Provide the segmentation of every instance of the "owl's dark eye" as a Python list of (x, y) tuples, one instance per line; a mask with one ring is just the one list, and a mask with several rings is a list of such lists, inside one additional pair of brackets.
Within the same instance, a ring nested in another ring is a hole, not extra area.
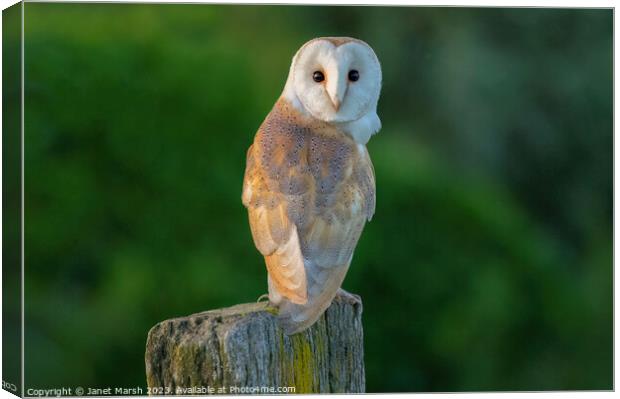
[(313, 80), (318, 83), (323, 82), (325, 78), (323, 73), (320, 71), (315, 71), (313, 74)]
[(359, 80), (359, 72), (356, 70), (350, 70), (348, 76), (349, 80), (354, 82)]

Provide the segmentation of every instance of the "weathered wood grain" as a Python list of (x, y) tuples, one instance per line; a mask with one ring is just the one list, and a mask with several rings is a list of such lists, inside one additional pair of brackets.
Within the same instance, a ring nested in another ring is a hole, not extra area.
[(148, 335), (145, 358), (147, 382), (152, 394), (231, 393), (278, 393), (278, 387), (294, 387), (296, 393), (351, 392), (365, 392), (365, 380), (363, 354), (362, 305), (359, 296), (347, 295), (338, 295), (332, 304), (315, 325), (303, 332), (290, 336), (285, 335), (278, 325), (276, 317), (277, 309), (271, 308), (265, 303), (245, 304), (223, 309), (214, 310), (160, 322), (151, 329)]

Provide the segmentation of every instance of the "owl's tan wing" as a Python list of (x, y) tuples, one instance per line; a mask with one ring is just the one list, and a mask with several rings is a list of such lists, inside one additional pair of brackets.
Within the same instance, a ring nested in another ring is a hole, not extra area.
[(281, 307), (279, 317), (282, 326), (288, 334), (299, 332), (313, 324), (331, 303), (342, 283), (348, 270), (354, 251), (366, 221), (374, 214), (375, 193), (374, 173), (365, 149), (360, 153), (356, 145), (350, 142), (342, 134), (333, 136), (319, 134), (311, 137), (308, 156), (310, 168), (316, 187), (311, 215), (304, 223), (299, 233), (302, 252), (305, 258), (308, 292), (308, 301), (305, 305), (285, 304)]
[(246, 172), (244, 182), (242, 201), (248, 210), (251, 231), (256, 247), (265, 258), (267, 268), (272, 282), (280, 293), (294, 303), (303, 304), (307, 302), (307, 280), (296, 226), (291, 220), (288, 214), (286, 198), (277, 190), (269, 189), (273, 184), (267, 170), (263, 169), (256, 159), (256, 147), (260, 152), (260, 146), (252, 145), (248, 151)]

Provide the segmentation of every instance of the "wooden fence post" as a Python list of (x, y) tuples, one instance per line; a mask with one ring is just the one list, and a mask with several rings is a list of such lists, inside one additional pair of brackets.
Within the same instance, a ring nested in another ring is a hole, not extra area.
[(359, 297), (338, 295), (323, 316), (310, 329), (288, 337), (277, 325), (276, 310), (263, 303), (244, 304), (160, 322), (151, 329), (148, 335), (145, 358), (147, 381), (150, 394), (175, 394), (240, 393), (283, 393), (365, 392), (365, 379), (363, 353), (362, 304)]

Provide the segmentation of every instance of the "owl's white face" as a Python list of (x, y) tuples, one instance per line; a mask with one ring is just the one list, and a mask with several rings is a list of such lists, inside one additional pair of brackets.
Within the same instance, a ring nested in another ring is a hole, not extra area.
[(355, 121), (370, 113), (375, 113), (380, 92), (382, 75), (379, 62), (372, 48), (362, 41), (348, 38), (319, 38), (306, 43), (297, 53), (293, 59), (284, 95), (296, 98), (307, 112), (317, 119), (327, 122), (350, 122)]

